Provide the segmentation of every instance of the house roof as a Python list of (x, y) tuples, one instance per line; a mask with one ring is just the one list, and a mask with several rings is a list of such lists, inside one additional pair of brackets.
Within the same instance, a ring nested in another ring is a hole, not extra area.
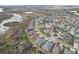
[(45, 41), (44, 37), (41, 37), (37, 39), (36, 38), (35, 43), (38, 43), (36, 44), (40, 45), (45, 42)]
[(48, 51), (52, 48), (54, 44), (52, 42), (48, 42), (48, 40), (42, 47), (43, 49)]

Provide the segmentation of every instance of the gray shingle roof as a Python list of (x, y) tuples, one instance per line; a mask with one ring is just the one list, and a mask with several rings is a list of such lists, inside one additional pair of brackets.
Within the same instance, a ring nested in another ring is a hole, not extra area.
[(42, 47), (43, 49), (48, 51), (53, 47), (53, 43), (52, 42), (48, 42), (48, 40)]
[(36, 44), (40, 45), (46, 41), (46, 40), (42, 37), (35, 40), (35, 42)]

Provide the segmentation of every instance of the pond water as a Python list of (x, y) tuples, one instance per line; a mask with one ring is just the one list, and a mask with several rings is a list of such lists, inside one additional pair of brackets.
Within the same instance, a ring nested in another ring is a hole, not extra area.
[(12, 12), (13, 16), (13, 17), (9, 19), (7, 19), (1, 22), (3, 23), (0, 23), (0, 35), (5, 33), (10, 27), (2, 26), (6, 23), (13, 22), (19, 22), (23, 20), (21, 15), (13, 13)]
[(0, 8), (0, 12), (4, 12), (3, 9), (5, 8)]
[(23, 13), (30, 14), (34, 12), (32, 12), (25, 12)]

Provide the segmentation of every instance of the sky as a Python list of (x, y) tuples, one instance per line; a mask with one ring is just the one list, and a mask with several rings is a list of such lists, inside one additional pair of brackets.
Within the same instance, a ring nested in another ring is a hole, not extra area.
[(79, 5), (79, 0), (0, 0), (0, 5)]

